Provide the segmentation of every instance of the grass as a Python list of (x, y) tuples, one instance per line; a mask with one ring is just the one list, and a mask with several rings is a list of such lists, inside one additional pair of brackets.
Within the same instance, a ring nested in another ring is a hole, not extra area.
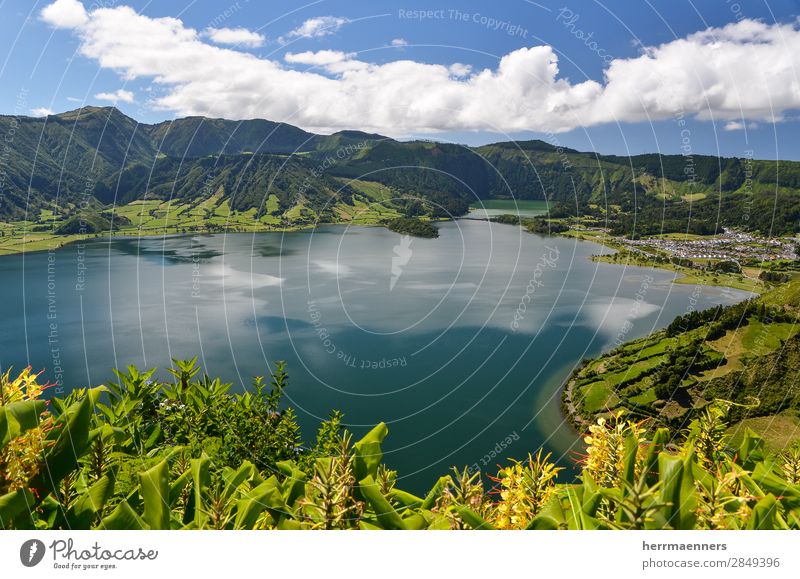
[(798, 330), (795, 324), (787, 323), (775, 323), (767, 325), (752, 318), (741, 336), (742, 347), (748, 356), (757, 356), (765, 354), (775, 350), (781, 346), (781, 342), (796, 334)]
[(612, 408), (619, 404), (619, 398), (613, 391), (610, 386), (603, 381), (599, 381), (590, 384), (581, 389), (579, 397), (583, 402), (583, 409), (588, 412), (597, 412)]
[(731, 436), (731, 446), (738, 447), (747, 428), (764, 438), (767, 449), (772, 452), (778, 452), (800, 441), (800, 421), (797, 416), (787, 413), (782, 413), (776, 415), (744, 419), (737, 424), (729, 428), (727, 434)]
[(706, 193), (699, 192), (692, 194), (686, 194), (681, 197), (682, 201), (689, 202), (698, 201), (706, 198), (707, 197)]
[[(595, 261), (619, 265), (643, 267), (651, 267), (671, 271), (679, 275), (672, 282), (678, 284), (716, 286), (727, 287), (757, 293), (763, 292), (766, 286), (760, 280), (736, 274), (713, 273), (686, 267), (668, 262), (658, 262), (628, 251), (624, 251), (616, 254), (598, 255), (591, 257)], [(619, 248), (603, 242), (599, 237), (591, 240), (619, 250)]]
[[(196, 231), (200, 232), (209, 231), (247, 232), (280, 230), (287, 231), (310, 226), (317, 222), (318, 215), (301, 201), (282, 213), (278, 197), (273, 194), (266, 199), (261, 216), (255, 207), (242, 212), (231, 208), (229, 200), (221, 188), (211, 196), (199, 201), (144, 199), (108, 209), (121, 218), (115, 224), (113, 235), (127, 236), (171, 234)], [(53, 249), (78, 240), (94, 237), (98, 235), (57, 235), (52, 232), (66, 219), (50, 209), (40, 211), (37, 221), (0, 222), (0, 255)], [(357, 180), (348, 183), (359, 193), (353, 196), (353, 205), (338, 203), (332, 207), (337, 222), (349, 222), (360, 225), (379, 225), (382, 221), (402, 216), (397, 210), (389, 205), (392, 195), (392, 191), (379, 183)], [(131, 221), (123, 225), (122, 221)]]

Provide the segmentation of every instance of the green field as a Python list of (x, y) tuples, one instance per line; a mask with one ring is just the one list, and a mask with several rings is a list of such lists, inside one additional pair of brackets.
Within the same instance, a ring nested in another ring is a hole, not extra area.
[[(244, 211), (231, 210), (229, 199), (221, 189), (205, 199), (194, 202), (178, 200), (165, 201), (157, 199), (137, 200), (125, 205), (106, 209), (103, 214), (114, 220), (112, 235), (127, 236), (146, 235), (160, 235), (191, 232), (221, 232), (287, 231), (322, 223), (351, 223), (361, 225), (376, 225), (403, 215), (393, 204), (394, 195), (389, 188), (377, 183), (356, 180), (346, 182), (356, 192), (350, 205), (339, 201), (331, 206), (330, 214), (321, 215), (315, 211), (300, 197), (293, 206), (282, 209), (277, 196), (273, 194), (266, 199), (260, 212), (255, 207)], [(0, 255), (52, 249), (86, 238), (109, 235), (107, 231), (83, 234), (59, 234), (55, 232), (68, 220), (70, 207), (59, 213), (53, 210), (42, 210), (36, 220), (0, 222)]]
[[(800, 439), (800, 398), (792, 387), (800, 376), (800, 328), (797, 303), (776, 296), (796, 296), (800, 281), (793, 281), (769, 291), (757, 299), (706, 313), (707, 321), (678, 321), (669, 328), (623, 345), (595, 359), (587, 361), (569, 380), (564, 393), (567, 411), (575, 413), (574, 421), (592, 421), (599, 416), (614, 417), (619, 411), (676, 429), (700, 409), (715, 400), (722, 399), (735, 402), (730, 416), (743, 424), (732, 427), (730, 432), (738, 441), (745, 427), (750, 427), (778, 450)], [(671, 327), (682, 328), (687, 324), (695, 324), (675, 334)]]

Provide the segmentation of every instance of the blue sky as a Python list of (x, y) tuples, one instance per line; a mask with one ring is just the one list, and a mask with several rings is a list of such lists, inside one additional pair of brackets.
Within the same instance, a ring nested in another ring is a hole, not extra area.
[[(415, 136), (473, 144), (503, 140), (537, 138), (573, 148), (625, 155), (645, 152), (686, 153), (744, 157), (751, 149), (756, 158), (800, 159), (798, 108), (800, 88), (797, 42), (800, 4), (797, 0), (609, 1), (402, 2), (325, 0), (307, 3), (280, 1), (85, 2), (76, 8), (76, 0), (59, 0), (61, 6), (43, 14), (51, 3), (13, 0), (0, 3), (0, 114), (42, 114), (45, 109), (59, 112), (87, 104), (114, 104), (141, 122), (155, 122), (187, 114), (280, 120), (321, 132), (347, 127), (379, 131), (403, 138)], [(709, 57), (725, 51), (723, 73), (705, 70)], [(612, 84), (607, 75), (612, 64), (618, 72)], [(737, 93), (731, 105), (720, 93)], [(557, 73), (546, 66), (557, 60)], [(506, 73), (499, 72), (504, 57)]]

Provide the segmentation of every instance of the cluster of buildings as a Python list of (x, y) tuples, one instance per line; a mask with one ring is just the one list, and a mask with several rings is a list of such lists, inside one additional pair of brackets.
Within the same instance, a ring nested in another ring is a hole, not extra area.
[(797, 240), (792, 239), (759, 237), (750, 233), (727, 229), (722, 234), (709, 237), (690, 239), (656, 237), (647, 239), (631, 240), (622, 240), (626, 247), (635, 251), (645, 251), (650, 248), (666, 252), (672, 257), (691, 259), (730, 260), (740, 261), (745, 260), (772, 261), (781, 259), (794, 260), (798, 258), (798, 249)]

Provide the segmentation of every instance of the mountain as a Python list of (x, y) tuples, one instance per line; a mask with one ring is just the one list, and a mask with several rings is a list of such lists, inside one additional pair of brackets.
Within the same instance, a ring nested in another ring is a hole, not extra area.
[[(391, 198), (411, 197), (426, 203), (432, 213), (459, 215), (475, 200), (496, 198), (545, 199), (566, 210), (596, 215), (621, 234), (648, 234), (647, 225), (706, 233), (726, 224), (778, 233), (796, 232), (800, 216), (800, 163), (653, 154), (624, 157), (582, 152), (538, 141), (502, 142), (476, 147), (427, 141), (400, 142), (380, 135), (351, 130), (320, 136), (287, 124), (258, 119), (239, 121), (191, 117), (150, 125), (141, 124), (112, 107), (87, 107), (43, 118), (0, 116), (0, 132), (9, 144), (0, 158), (0, 219), (8, 221), (36, 217), (42, 208), (61, 212), (84, 206), (95, 209), (145, 198), (179, 199), (196, 202), (216, 194), (240, 210), (262, 206), (273, 192), (285, 209), (300, 204), (325, 208), (350, 199), (355, 190), (347, 183), (376, 183), (392, 191)], [(752, 221), (742, 222), (743, 206), (749, 207)]]

